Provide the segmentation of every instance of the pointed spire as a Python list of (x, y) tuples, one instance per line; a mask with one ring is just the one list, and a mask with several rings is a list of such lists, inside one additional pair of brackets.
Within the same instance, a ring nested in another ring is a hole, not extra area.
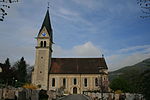
[(102, 58), (104, 58), (104, 54), (102, 54)]
[(49, 10), (49, 6), (50, 6), (48, 1), (48, 5), (47, 9)]
[(48, 33), (51, 38), (51, 42), (53, 42), (52, 31), (51, 23), (49, 13), (49, 9), (48, 9), (45, 16), (42, 26), (39, 32), (40, 33), (44, 27), (47, 29)]

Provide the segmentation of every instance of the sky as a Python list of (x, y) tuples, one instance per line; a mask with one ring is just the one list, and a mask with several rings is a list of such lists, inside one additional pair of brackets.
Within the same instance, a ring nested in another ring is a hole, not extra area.
[(10, 4), (11, 8), (7, 10), (8, 14), (5, 18), (3, 22), (0, 22), (0, 62), (3, 63), (8, 57), (12, 64), (23, 56), (29, 65), (34, 65), (35, 59), (35, 55), (36, 37), (40, 29), (46, 13), (47, 9), (47, 2), (50, 2), (50, 12), (51, 22), (53, 30), (53, 39), (55, 44), (53, 44), (53, 57), (71, 57), (76, 58), (81, 57), (85, 58), (90, 57), (102, 57), (103, 53), (110, 71), (116, 70), (125, 66), (129, 66), (137, 63), (145, 59), (150, 58), (150, 18), (143, 19), (139, 17), (142, 15), (140, 8), (137, 4), (137, 0), (43, 0), (19, 0), (19, 3)]

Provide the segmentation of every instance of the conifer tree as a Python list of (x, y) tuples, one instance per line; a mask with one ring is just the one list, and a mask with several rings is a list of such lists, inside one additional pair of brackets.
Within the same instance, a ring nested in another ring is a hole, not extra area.
[(3, 65), (3, 72), (1, 74), (1, 79), (5, 85), (10, 85), (12, 82), (12, 77), (14, 77), (13, 74), (13, 70), (11, 68), (10, 61), (9, 63), (9, 59), (8, 57), (5, 61), (5, 63)]
[(9, 69), (11, 65), (10, 64), (9, 58), (8, 57), (5, 61), (4, 66), (5, 64), (5, 68), (6, 67)]
[(17, 67), (18, 81), (22, 83), (25, 83), (26, 81), (27, 74), (27, 70), (25, 69), (27, 69), (27, 65), (25, 59), (24, 61), (24, 57), (22, 57), (18, 63), (16, 67)]

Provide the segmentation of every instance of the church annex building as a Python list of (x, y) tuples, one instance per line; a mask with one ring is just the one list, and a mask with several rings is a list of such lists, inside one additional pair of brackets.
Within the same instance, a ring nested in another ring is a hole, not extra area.
[(60, 88), (64, 88), (64, 93), (69, 94), (82, 94), (84, 90), (85, 91), (92, 91), (101, 90), (100, 86), (104, 86), (103, 87), (107, 92), (108, 90), (108, 68), (106, 63), (104, 57), (96, 58), (52, 58), (52, 51), (53, 37), (53, 33), (49, 14), (49, 10), (47, 10), (46, 15), (41, 28), (38, 34), (36, 40), (37, 38), (36, 55), (34, 69), (32, 73), (32, 84), (39, 86), (40, 89), (49, 90), (54, 90), (54, 91)]

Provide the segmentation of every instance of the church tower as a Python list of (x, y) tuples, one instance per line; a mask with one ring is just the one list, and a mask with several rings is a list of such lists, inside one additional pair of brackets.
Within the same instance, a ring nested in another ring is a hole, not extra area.
[(36, 54), (34, 69), (32, 75), (32, 83), (35, 85), (39, 86), (40, 90), (41, 89), (47, 90), (48, 88), (48, 76), (51, 63), (52, 47), (53, 40), (52, 33), (52, 29), (50, 20), (49, 11), (50, 10), (47, 10), (46, 15), (41, 28), (36, 39), (37, 39)]

